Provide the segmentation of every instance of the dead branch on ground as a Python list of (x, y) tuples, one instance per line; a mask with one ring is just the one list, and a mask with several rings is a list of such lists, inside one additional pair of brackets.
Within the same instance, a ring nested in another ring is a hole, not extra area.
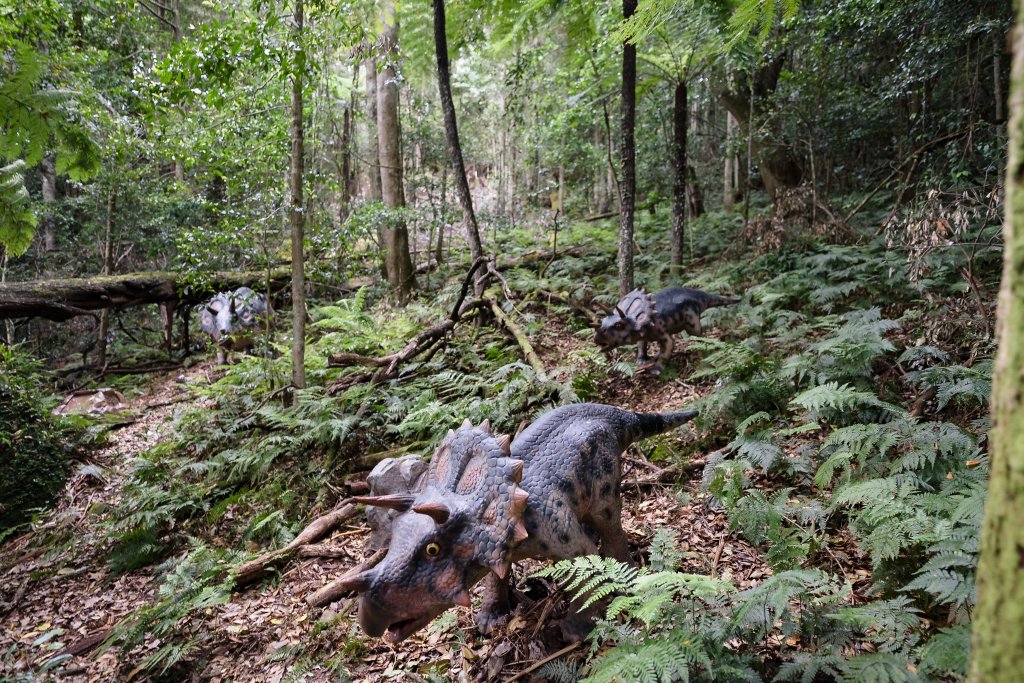
[(360, 508), (350, 499), (346, 499), (333, 510), (310, 523), (293, 541), (284, 547), (264, 554), (239, 566), (233, 573), (235, 590), (241, 589), (264, 577), (274, 570), (289, 562), (299, 551), (301, 547), (314, 543), (328, 535), (344, 522), (353, 517)]
[(327, 584), (306, 598), (307, 603), (314, 607), (321, 607), (337, 600), (350, 590), (344, 585), (352, 577), (362, 573), (373, 567), (383, 559), (387, 552), (387, 548), (381, 548), (361, 563), (347, 572), (342, 576)]

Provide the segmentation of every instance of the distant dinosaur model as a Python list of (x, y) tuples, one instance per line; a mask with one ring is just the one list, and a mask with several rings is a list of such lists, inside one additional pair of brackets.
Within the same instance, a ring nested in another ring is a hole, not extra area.
[(228, 350), (248, 351), (254, 344), (252, 329), (268, 316), (270, 312), (265, 295), (258, 294), (249, 287), (242, 286), (232, 292), (220, 292), (204, 305), (200, 319), (200, 326), (203, 331), (210, 335), (217, 346), (217, 363), (222, 365), (227, 362)]
[[(612, 309), (606, 308), (607, 315), (598, 325), (595, 335), (595, 343), (605, 351), (627, 344), (638, 343), (637, 369), (650, 369), (653, 374), (659, 375), (670, 357), (674, 346), (673, 335), (681, 331), (700, 336), (703, 332), (700, 320), (701, 314), (709, 308), (737, 303), (740, 299), (724, 297), (690, 288), (671, 287), (649, 295), (642, 289), (636, 289), (628, 294)], [(662, 348), (656, 359), (652, 361), (647, 354), (646, 344), (650, 342), (659, 342)]]
[[(628, 562), (628, 544), (620, 520), (621, 453), (634, 441), (670, 430), (697, 416), (697, 411), (642, 415), (599, 404), (578, 404), (558, 408), (541, 416), (515, 439), (492, 434), (487, 420), (476, 428), (467, 420), (458, 430), (450, 431), (433, 455), (425, 475), (414, 483), (412, 489), (356, 499), (363, 503), (396, 510), (388, 553), (380, 564), (343, 582), (346, 588), (360, 592), (359, 621), (365, 633), (396, 643), (405, 639), (453, 605), (471, 606), (469, 588), (487, 576), (483, 605), (476, 615), (477, 626), (486, 634), (495, 629), (509, 609), (507, 577), (512, 563), (529, 557), (558, 560), (596, 553), (599, 538), (602, 553)], [(562, 634), (569, 640), (581, 640), (592, 627), (593, 610), (582, 613), (573, 611), (562, 623)]]

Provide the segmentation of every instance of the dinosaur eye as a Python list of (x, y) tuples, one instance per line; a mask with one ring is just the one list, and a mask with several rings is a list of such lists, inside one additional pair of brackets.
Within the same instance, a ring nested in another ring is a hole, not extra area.
[(435, 557), (439, 555), (441, 551), (441, 547), (436, 543), (430, 543), (425, 547), (425, 551), (427, 555), (431, 557)]

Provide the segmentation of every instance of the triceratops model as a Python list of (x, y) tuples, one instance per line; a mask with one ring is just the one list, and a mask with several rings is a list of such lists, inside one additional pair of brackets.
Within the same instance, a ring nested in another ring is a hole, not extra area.
[[(577, 404), (551, 410), (523, 431), (513, 443), (508, 435), (492, 435), (488, 421), (475, 428), (468, 421), (444, 438), (414, 490), (356, 499), (367, 504), (391, 508), (401, 513), (392, 522), (390, 550), (380, 564), (343, 582), (347, 588), (360, 592), (359, 621), (365, 633), (398, 643), (454, 605), (470, 606), (470, 587), (488, 577), (483, 603), (475, 619), (482, 631), (490, 632), (509, 610), (507, 577), (512, 563), (525, 558), (562, 559), (596, 553), (599, 537), (603, 554), (629, 561), (628, 543), (620, 521), (621, 452), (634, 441), (667, 431), (693, 418), (698, 411), (658, 414), (638, 414), (599, 404)], [(568, 639), (579, 640), (591, 629), (592, 613), (573, 613), (562, 622), (562, 633)]]
[[(638, 343), (637, 369), (651, 369), (652, 374), (659, 375), (670, 357), (674, 346), (673, 335), (681, 331), (698, 336), (702, 335), (701, 314), (709, 308), (737, 303), (740, 299), (728, 298), (690, 288), (670, 287), (651, 295), (640, 289), (634, 290), (625, 296), (600, 323), (596, 330), (595, 341), (602, 350), (607, 351), (624, 344)], [(647, 342), (659, 342), (662, 348), (656, 359), (652, 360), (647, 356)]]
[(233, 350), (246, 351), (252, 347), (253, 341), (251, 330), (269, 312), (266, 296), (258, 294), (248, 287), (242, 286), (232, 292), (223, 292), (216, 295), (203, 307), (200, 320), (201, 329), (211, 336), (217, 347), (217, 364), (224, 364), (227, 359), (227, 352)]

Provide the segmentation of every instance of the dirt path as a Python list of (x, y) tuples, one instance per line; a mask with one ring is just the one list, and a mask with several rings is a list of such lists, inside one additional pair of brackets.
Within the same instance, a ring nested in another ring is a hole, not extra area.
[[(110, 435), (108, 446), (90, 456), (90, 462), (72, 475), (56, 508), (32, 531), (0, 548), (0, 673), (19, 673), (42, 668), (67, 648), (81, 647), (102, 636), (123, 616), (141, 606), (153, 591), (151, 568), (112, 578), (106, 566), (103, 526), (113, 508), (119, 504), (132, 459), (167, 436), (175, 412), (185, 406), (192, 395), (185, 382), (194, 381), (205, 371), (197, 367), (185, 374), (175, 373), (156, 380), (147, 394), (131, 401), (131, 411), (139, 417), (126, 426), (115, 429)], [(77, 657), (65, 663), (63, 680), (116, 681), (116, 653), (109, 652), (96, 659)]]

